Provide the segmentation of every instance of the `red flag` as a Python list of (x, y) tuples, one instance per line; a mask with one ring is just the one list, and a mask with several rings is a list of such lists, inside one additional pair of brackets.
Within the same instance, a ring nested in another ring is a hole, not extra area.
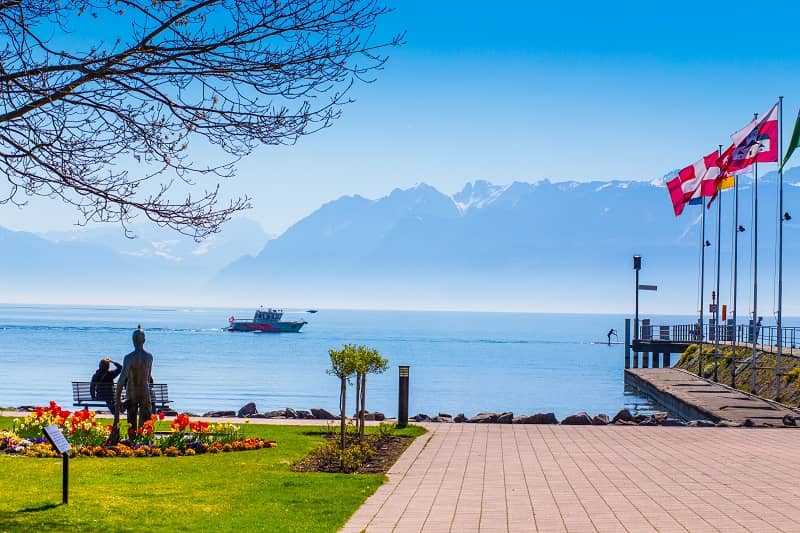
[(706, 196), (712, 196), (716, 190), (715, 180), (720, 176), (719, 159), (719, 153), (715, 151), (693, 164), (681, 170), (675, 178), (667, 182), (667, 187), (673, 204), (673, 208), (676, 216), (682, 214), (684, 207), (690, 200)]
[(728, 168), (729, 173), (742, 170), (756, 162), (778, 162), (778, 107), (776, 103), (768, 112), (759, 119), (755, 119), (742, 129), (731, 135), (734, 148)]

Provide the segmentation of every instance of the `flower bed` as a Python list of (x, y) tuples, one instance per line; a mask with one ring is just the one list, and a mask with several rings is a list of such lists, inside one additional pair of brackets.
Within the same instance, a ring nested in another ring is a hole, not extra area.
[(58, 457), (57, 453), (43, 437), (43, 428), (50, 425), (57, 425), (72, 446), (69, 456), (106, 457), (191, 456), (200, 454), (251, 450), (276, 447), (277, 443), (259, 438), (245, 438), (243, 431), (239, 426), (227, 423), (192, 422), (187, 415), (179, 415), (169, 424), (169, 431), (156, 432), (156, 424), (165, 418), (163, 414), (154, 415), (135, 432), (129, 431), (128, 438), (117, 445), (107, 445), (112, 426), (98, 423), (94, 412), (87, 409), (73, 412), (63, 409), (51, 401), (48, 407), (37, 407), (34, 412), (22, 419), (14, 419), (11, 431), (0, 430), (0, 453), (23, 455), (33, 457)]

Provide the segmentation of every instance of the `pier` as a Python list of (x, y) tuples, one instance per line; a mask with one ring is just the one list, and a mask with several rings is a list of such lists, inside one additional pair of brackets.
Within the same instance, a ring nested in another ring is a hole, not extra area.
[[(646, 368), (671, 367), (671, 354), (682, 354), (689, 345), (702, 343), (706, 347), (711, 345), (747, 347), (752, 348), (754, 340), (753, 326), (747, 324), (725, 325), (705, 324), (701, 331), (699, 324), (681, 324), (659, 325), (653, 324), (647, 319), (642, 320), (637, 333), (631, 338), (631, 320), (625, 319), (625, 368)], [(783, 327), (781, 335), (781, 357), (800, 358), (800, 327)], [(756, 349), (761, 352), (776, 354), (778, 342), (777, 328), (773, 326), (755, 327), (755, 337)]]
[(673, 413), (687, 420), (705, 419), (714, 422), (726, 421), (738, 425), (752, 424), (757, 426), (784, 427), (784, 416), (798, 417), (798, 413), (790, 408), (700, 377), (684, 370), (670, 368), (652, 369), (641, 368), (625, 370), (625, 385), (641, 392), (654, 400)]

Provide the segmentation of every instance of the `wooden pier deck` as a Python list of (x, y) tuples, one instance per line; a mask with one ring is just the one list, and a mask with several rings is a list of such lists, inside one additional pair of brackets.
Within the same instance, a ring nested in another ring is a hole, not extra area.
[(714, 422), (725, 421), (743, 425), (747, 419), (760, 426), (784, 427), (783, 419), (787, 414), (796, 417), (800, 416), (797, 411), (763, 399), (702, 378), (680, 369), (670, 368), (640, 368), (625, 370), (625, 384), (644, 393), (674, 413), (686, 419), (706, 419)]

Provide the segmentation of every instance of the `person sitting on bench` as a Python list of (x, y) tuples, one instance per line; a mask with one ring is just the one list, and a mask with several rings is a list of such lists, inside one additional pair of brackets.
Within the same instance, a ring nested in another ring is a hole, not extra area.
[[(100, 359), (98, 369), (91, 378), (90, 393), (92, 399), (105, 401), (111, 413), (115, 413), (115, 407), (113, 385), (114, 380), (120, 373), (123, 365), (109, 358)], [(114, 364), (116, 368), (110, 371), (110, 364)]]

